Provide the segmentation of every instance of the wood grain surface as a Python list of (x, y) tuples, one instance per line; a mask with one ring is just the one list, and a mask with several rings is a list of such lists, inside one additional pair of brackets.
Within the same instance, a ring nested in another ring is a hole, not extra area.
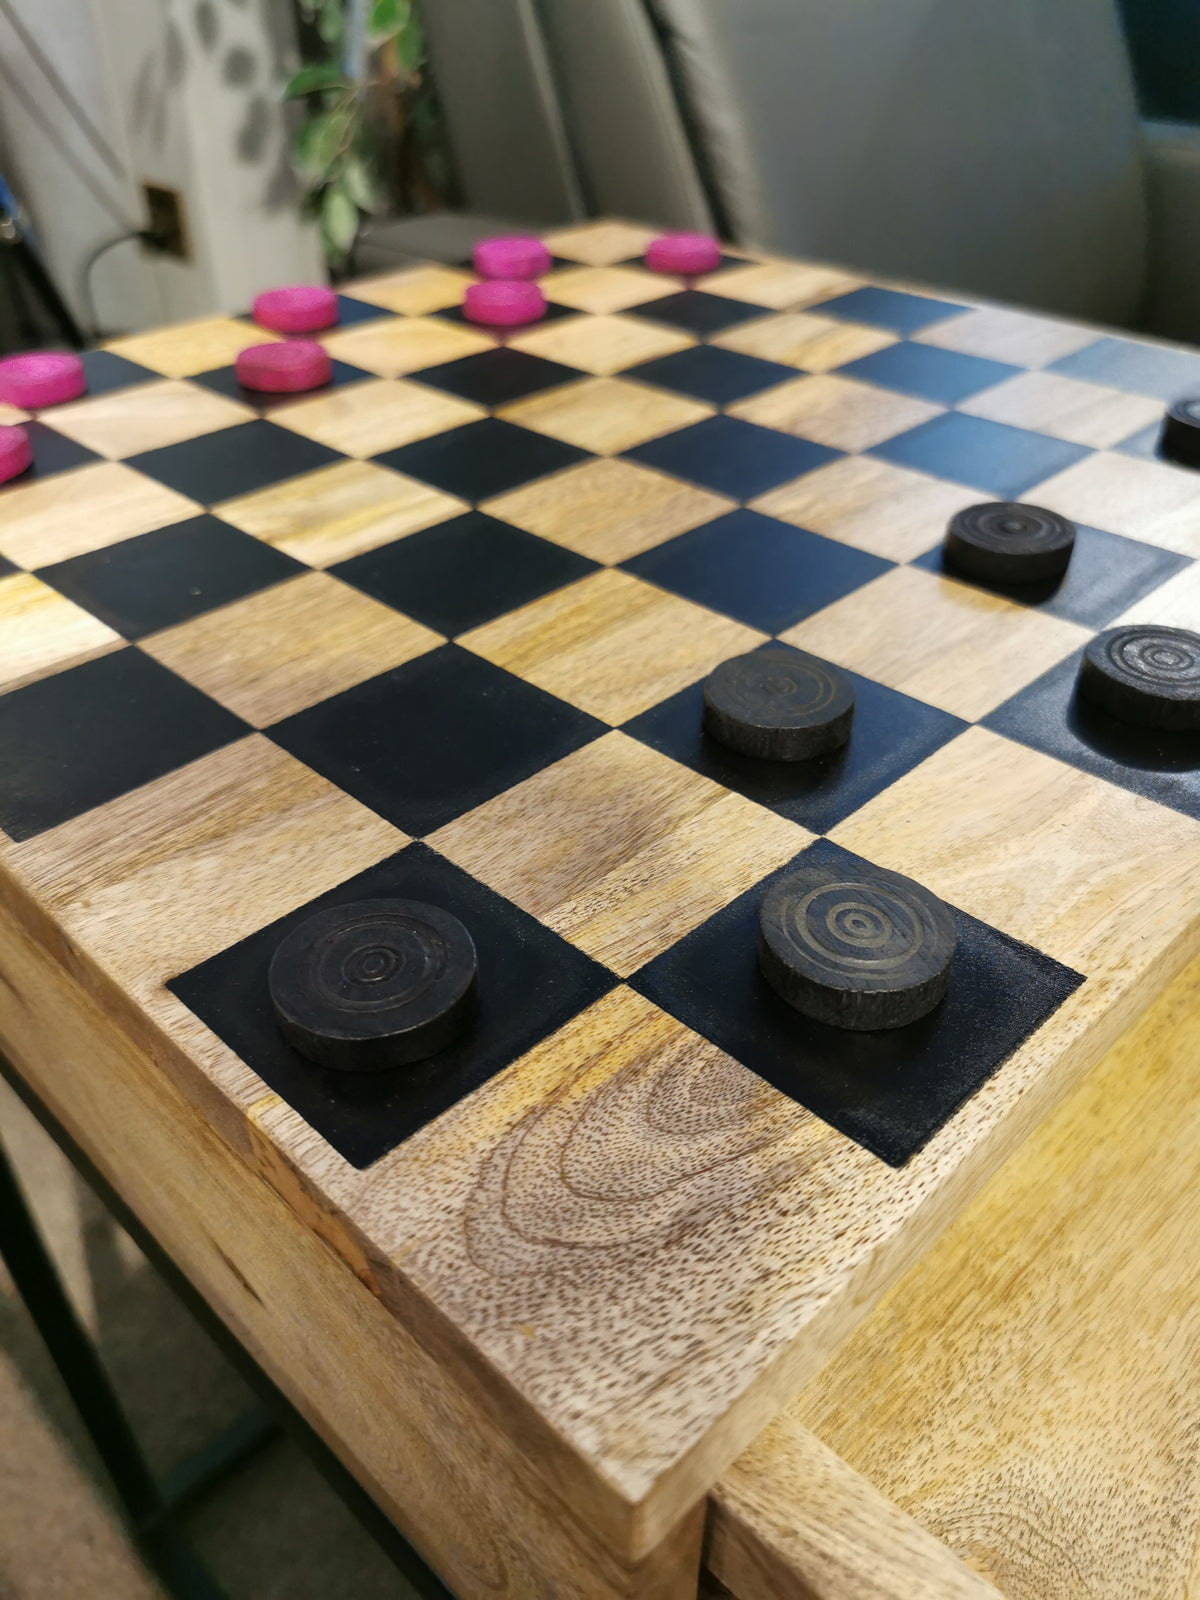
[(103, 348), (170, 378), (185, 378), (233, 364), (241, 350), (257, 344), (280, 341), (280, 335), (230, 317), (214, 317), (177, 323), (108, 341)]
[(273, 411), (273, 422), (353, 457), (367, 458), (449, 429), (477, 420), (488, 414), (482, 407), (406, 380), (383, 379), (343, 386)]
[(125, 641), (113, 630), (29, 573), (15, 573), (0, 579), (0, 692), (7, 691), (71, 664), (77, 664), (120, 646)]
[(0, 525), (0, 554), (27, 568), (43, 567), (200, 514), (203, 508), (194, 501), (119, 463), (98, 463), (6, 488)]
[(1141, 1600), (1195, 1594), (1200, 1581), (1200, 1447), (1194, 1406), (1200, 1374), (1200, 1267), (1193, 1239), (1200, 1174), (1200, 962), (1179, 978), (895, 1288), (791, 1406), (781, 1433), (766, 1435), (731, 1475), (736, 1497), (771, 1496), (795, 1426), (811, 1429), (881, 1491), (1013, 1600)]
[(821, 373), (897, 343), (896, 336), (886, 330), (811, 313), (796, 312), (744, 322), (715, 336), (712, 342), (720, 347), (794, 366), (813, 373)]
[(187, 440), (218, 429), (253, 419), (256, 413), (248, 406), (185, 380), (165, 380), (132, 386), (58, 407), (53, 411), (53, 428), (100, 455), (115, 460)]
[(942, 406), (834, 374), (810, 374), (784, 383), (728, 407), (731, 415), (844, 451), (862, 451), (942, 414)]
[(532, 395), (497, 411), (502, 418), (602, 455), (626, 450), (662, 434), (680, 429), (713, 414), (714, 406), (620, 378), (597, 378)]

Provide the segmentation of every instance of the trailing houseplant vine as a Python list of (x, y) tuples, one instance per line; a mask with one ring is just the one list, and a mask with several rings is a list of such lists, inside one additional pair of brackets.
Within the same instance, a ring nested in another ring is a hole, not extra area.
[(454, 200), (454, 179), (428, 66), (420, 19), (413, 0), (297, 0), (304, 63), (285, 88), (287, 98), (305, 100), (305, 114), (294, 138), (293, 162), (306, 194), (306, 206), (318, 220), (326, 254), (334, 273), (346, 266), (364, 213), (427, 211)]

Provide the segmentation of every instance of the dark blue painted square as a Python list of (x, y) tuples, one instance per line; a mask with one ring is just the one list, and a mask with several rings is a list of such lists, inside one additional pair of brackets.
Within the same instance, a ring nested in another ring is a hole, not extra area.
[(893, 566), (888, 561), (746, 509), (739, 509), (621, 563), (642, 578), (761, 630), (775, 634), (868, 582)]
[(625, 370), (622, 375), (718, 405), (729, 404), (771, 386), (796, 378), (796, 368), (715, 346), (697, 345)]
[(628, 980), (633, 988), (890, 1166), (902, 1166), (1077, 989), (1084, 978), (1051, 958), (955, 908), (950, 908), (958, 937), (948, 993), (928, 1017), (902, 1028), (858, 1033), (813, 1021), (788, 1006), (762, 978), (757, 961), (758, 912), (765, 892), (775, 879), (801, 863), (827, 864), (852, 875), (863, 860), (823, 839), (726, 907)]
[[(1076, 540), (1069, 567), (1060, 580), (1020, 586), (976, 585), (1019, 602), (1098, 630), (1192, 562), (1190, 558), (1152, 545), (1096, 529), (1077, 527)], [(969, 583), (973, 580), (943, 566), (941, 543), (910, 564)]]
[(533, 394), (587, 376), (577, 369), (512, 348), (500, 347), (409, 374), (413, 380), (489, 407), (501, 406)]
[(698, 336), (705, 337), (746, 321), (769, 314), (770, 308), (691, 288), (685, 288), (674, 294), (659, 298), (629, 309), (628, 314), (667, 324)]
[(260, 418), (131, 457), (126, 463), (191, 498), (209, 505), (261, 489), (345, 458), (335, 450)]
[(131, 645), (0, 696), (0, 827), (15, 841), (27, 839), (183, 766), (252, 731), (244, 722)]
[(278, 723), (269, 730), (272, 739), (342, 789), (413, 836), (429, 833), (608, 731), (605, 724), (456, 645), (445, 645)]
[(840, 452), (790, 435), (723, 415), (709, 418), (683, 430), (658, 438), (626, 452), (627, 458), (664, 471), (736, 499), (747, 500), (837, 458)]
[(472, 502), (497, 495), (588, 458), (588, 453), (571, 445), (496, 418), (484, 418), (385, 453), (374, 459), (391, 468)]
[(1096, 382), (1130, 392), (1151, 396), (1167, 402), (1200, 393), (1200, 352), (1181, 351), (1113, 336), (1103, 338), (1054, 362), (1047, 370), (1072, 377)]
[(1146, 730), (1118, 720), (1076, 696), (1076, 683), (1082, 651), (1077, 651), (983, 719), (983, 725), (1119, 786), (1200, 819), (1200, 742), (1193, 735)]
[(329, 569), (332, 574), (444, 634), (455, 636), (586, 575), (597, 568), (596, 562), (476, 510), (365, 553)]
[[(173, 980), (167, 986), (352, 1165), (362, 1169), (377, 1160), (569, 1021), (615, 985), (614, 976), (532, 917), (425, 846), (415, 843)], [(321, 908), (373, 898), (406, 898), (437, 905), (457, 916), (469, 930), (478, 955), (479, 1007), (472, 1027), (460, 1041), (423, 1062), (385, 1072), (347, 1073), (317, 1067), (291, 1049), (278, 1031), (270, 1001), (268, 974), (274, 951), (290, 931)]]
[(864, 287), (808, 308), (820, 314), (887, 328), (900, 334), (907, 335), (968, 309), (960, 304), (920, 295), (877, 287)]
[(338, 294), (337, 298), (339, 315), (338, 326), (349, 326), (364, 322), (396, 315), (386, 308), (373, 305), (345, 294)]
[[(33, 459), (31, 466), (16, 478), (8, 481), (11, 486), (26, 484), (35, 478), (44, 478), (102, 459), (99, 455), (58, 432), (41, 420), (34, 420), (21, 424), (29, 440)], [(53, 416), (52, 409), (43, 414)]]
[(1114, 447), (1120, 453), (1131, 455), (1146, 460), (1163, 460), (1159, 448), (1162, 429), (1162, 421), (1155, 421), (1141, 429)]
[(80, 358), (83, 363), (87, 385), (87, 395), (92, 397), (136, 385), (161, 380), (161, 374), (109, 351), (103, 350), (93, 350), (80, 353)]
[(190, 382), (264, 412), (270, 412), (305, 399), (313, 398), (329, 390), (364, 381), (377, 381), (375, 375), (343, 362), (333, 360), (331, 382), (314, 390), (297, 393), (273, 393), (245, 388), (238, 380), (236, 367), (232, 365), (203, 373), (190, 378)]
[(129, 639), (177, 624), (308, 570), (293, 558), (207, 514), (80, 555), (37, 571), (40, 578)]
[(934, 402), (951, 406), (980, 391), (1016, 375), (1024, 369), (999, 362), (923, 344), (902, 341), (853, 361), (838, 369), (839, 374), (861, 378), (882, 386)]
[(819, 834), (829, 831), (962, 731), (968, 724), (958, 718), (845, 669), (837, 669), (855, 687), (856, 705), (850, 741), (843, 749), (812, 761), (790, 763), (758, 760), (737, 754), (710, 737), (703, 728), (703, 682), (696, 683), (625, 724), (623, 731), (725, 787), (729, 788)]
[(1092, 453), (1086, 448), (1015, 427), (950, 411), (874, 447), (871, 454), (926, 473), (977, 488), (996, 499), (1019, 499), (1029, 488)]

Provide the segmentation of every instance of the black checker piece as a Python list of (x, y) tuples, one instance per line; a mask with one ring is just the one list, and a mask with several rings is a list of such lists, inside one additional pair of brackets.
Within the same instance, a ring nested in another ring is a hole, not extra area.
[[(529, 915), (423, 845), (416, 843), (171, 981), (168, 987), (320, 1134), (357, 1168), (370, 1165), (570, 1020), (615, 985), (614, 976)], [(468, 928), (478, 959), (478, 1011), (466, 1034), (422, 1063), (382, 1071), (350, 1073), (315, 1066), (288, 1045), (277, 1027), (269, 987), (269, 966), (280, 943), (311, 915), (328, 907), (378, 899), (403, 899), (439, 906)]]

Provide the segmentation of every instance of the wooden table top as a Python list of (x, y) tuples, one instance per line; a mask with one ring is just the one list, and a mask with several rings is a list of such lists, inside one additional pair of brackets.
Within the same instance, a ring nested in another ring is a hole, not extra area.
[[(0, 867), (15, 919), (429, 1351), (624, 1561), (650, 1553), (824, 1364), (873, 1304), (1195, 953), (1200, 922), (1200, 768), (1179, 745), (1079, 721), (1070, 698), (1082, 646), (1114, 621), (1200, 622), (1200, 477), (1152, 457), (1163, 402), (1200, 383), (1200, 355), (806, 264), (738, 254), (690, 289), (637, 265), (648, 230), (601, 222), (550, 235), (549, 319), (502, 341), (456, 316), (467, 273), (419, 266), (348, 286), (340, 326), (322, 337), (339, 366), (330, 391), (266, 406), (237, 389), (232, 358), (264, 334), (227, 317), (130, 336), (89, 357), (90, 395), (37, 418), (35, 475), (0, 490)], [(428, 1080), (348, 1088), (295, 1058), (274, 1032), (262, 976), (274, 945), (315, 903), (416, 891), (455, 907), (478, 935), (485, 1009), (478, 1034)], [(919, 1039), (852, 1048), (769, 1011), (756, 984), (751, 931), (764, 881), (803, 851), (850, 853), (913, 877), (954, 906), (965, 951), (943, 1017)], [(860, 706), (848, 757), (784, 777), (711, 749), (699, 730), (700, 682), (713, 666), (777, 636), (851, 672)], [(972, 502), (1012, 498), (1049, 506), (1081, 526), (1069, 579), (1055, 593), (1024, 602), (943, 575), (938, 551), (947, 517)]]

